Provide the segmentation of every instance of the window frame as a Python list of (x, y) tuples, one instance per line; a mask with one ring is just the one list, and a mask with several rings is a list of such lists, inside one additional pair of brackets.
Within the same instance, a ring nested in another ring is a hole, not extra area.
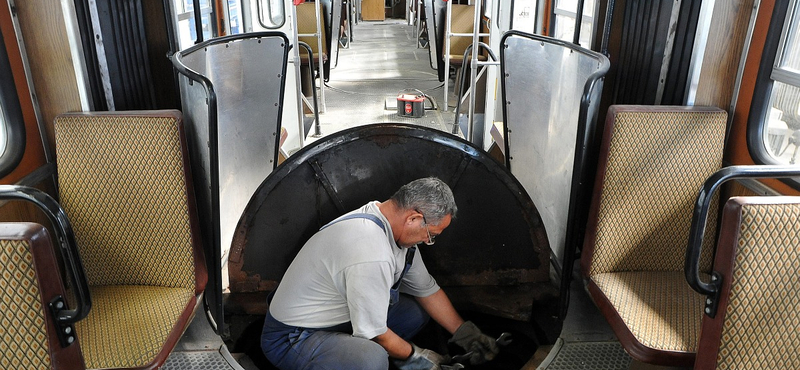
[(0, 148), (0, 178), (4, 178), (17, 168), (21, 161), (25, 152), (26, 142), (26, 132), (24, 119), (22, 109), (14, 79), (7, 48), (3, 37), (0, 37), (0, 74), (10, 77), (0, 79), (0, 125), (4, 125), (6, 136), (6, 144), (4, 148)]
[[(584, 35), (582, 29), (585, 23), (589, 23), (589, 34), (586, 40), (579, 39), (579, 45), (587, 49), (591, 49), (591, 46), (594, 42), (595, 36), (592, 31), (595, 27), (595, 22), (597, 18), (597, 12), (600, 2), (596, 0), (592, 1), (594, 8), (587, 12), (586, 4), (588, 0), (576, 0), (576, 9), (571, 10), (559, 5), (563, 5), (563, 0), (553, 0), (553, 4), (551, 12), (551, 36), (556, 38), (559, 30), (559, 24), (563, 25), (570, 24), (574, 30), (569, 36), (569, 38), (558, 38), (566, 42), (574, 42), (576, 18), (578, 17), (577, 8), (581, 5), (578, 3), (583, 2), (584, 8), (582, 13), (580, 29), (578, 32), (580, 38), (583, 39)], [(568, 19), (568, 22), (560, 23), (559, 16)], [(585, 44), (580, 41), (585, 41)]]
[[(781, 70), (776, 64), (779, 60), (779, 56), (783, 54), (785, 39), (788, 35), (788, 30), (784, 34), (784, 28), (790, 27), (793, 14), (791, 6), (800, 6), (800, 0), (776, 0), (768, 29), (755, 83), (747, 124), (746, 138), (748, 151), (755, 164), (768, 165), (787, 165), (772, 156), (769, 152), (764, 141), (765, 129), (772, 105), (772, 90), (775, 82), (788, 83), (800, 89), (800, 85), (793, 84), (794, 78), (785, 78), (786, 71), (774, 73), (776, 69)], [(800, 189), (800, 182), (793, 179), (786, 179), (781, 180), (796, 189)], [(794, 77), (800, 77), (800, 73), (795, 73)], [(800, 21), (795, 27), (800, 27)]]
[(286, 10), (287, 10), (285, 1), (279, 1), (280, 5), (281, 3), (282, 16), (280, 24), (276, 24), (275, 26), (269, 26), (265, 25), (262, 16), (264, 13), (262, 10), (262, 3), (266, 2), (267, 10), (271, 10), (271, 0), (255, 0), (256, 4), (257, 19), (260, 25), (266, 29), (271, 30), (279, 29), (283, 27), (286, 22), (287, 15)]

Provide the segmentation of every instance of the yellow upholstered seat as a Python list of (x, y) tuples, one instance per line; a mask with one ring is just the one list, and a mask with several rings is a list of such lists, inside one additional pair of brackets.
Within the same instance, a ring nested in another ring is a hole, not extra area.
[[(307, 34), (323, 33), (322, 19), (317, 19), (316, 12), (316, 6), (314, 2), (304, 2), (296, 6), (296, 10), (298, 27), (298, 34)], [(300, 36), (298, 40), (308, 44), (312, 50), (316, 68), (319, 68), (318, 63), (319, 44), (316, 37), (312, 36)], [(327, 46), (324, 35), (322, 34), (322, 53), (323, 61), (327, 61), (328, 57)], [(308, 55), (304, 49), (300, 50), (301, 63), (308, 64)]]
[(194, 295), (192, 289), (149, 286), (127, 285), (115, 285), (111, 286), (93, 286), (91, 290), (93, 306), (89, 319), (76, 323), (76, 330), (80, 335), (83, 353), (90, 368), (123, 368), (136, 367), (150, 362), (158, 355), (180, 317), (184, 308)]
[(147, 112), (78, 113), (57, 116), (55, 125), (59, 192), (62, 205), (71, 221), (94, 303), (88, 317), (76, 325), (79, 338), (85, 344), (84, 355), (87, 366), (94, 368), (133, 368), (156, 367), (163, 363), (189, 323), (207, 279), (200, 240), (185, 139), (180, 111), (153, 111)]
[(0, 308), (0, 363), (1, 369), (84, 369), (79, 341), (63, 347), (59, 342), (52, 316), (47, 305), (58, 296), (64, 297), (64, 290), (51, 242), (47, 232), (42, 225), (30, 223), (1, 223), (0, 228)]
[[(684, 263), (695, 198), (703, 182), (721, 166), (727, 114), (717, 108), (640, 106), (613, 106), (608, 112), (582, 258), (582, 270), (592, 297), (611, 325), (626, 350), (635, 358), (644, 362), (668, 365), (690, 366), (694, 360), (704, 298), (690, 288), (684, 277)], [(704, 243), (703, 271), (707, 272), (710, 268), (713, 237)], [(714, 235), (716, 217), (712, 211), (707, 235)]]
[(730, 199), (724, 208), (714, 268), (722, 277), (722, 286), (718, 310), (714, 318), (704, 315), (695, 369), (701, 370), (720, 369), (800, 369), (800, 283), (800, 197), (738, 197)]
[[(451, 8), (452, 12), (451, 19), (451, 33), (472, 33), (474, 28), (474, 11), (475, 7), (473, 5), (453, 4)], [(466, 36), (450, 36), (450, 48), (449, 55), (444, 55), (450, 60), (449, 64), (459, 69), (463, 64), (465, 51), (472, 43), (472, 37)], [(486, 56), (483, 50), (479, 50), (479, 60), (486, 61)], [(485, 36), (478, 39), (482, 42), (486, 42)], [(481, 32), (486, 32), (482, 28)]]

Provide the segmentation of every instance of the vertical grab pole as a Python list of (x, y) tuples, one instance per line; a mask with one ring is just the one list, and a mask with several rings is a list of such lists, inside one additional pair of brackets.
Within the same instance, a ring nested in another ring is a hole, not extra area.
[(474, 138), (474, 119), (476, 100), (477, 87), (476, 82), (478, 63), (479, 39), (482, 2), (478, 0), (474, 7), (474, 17), (472, 41), (472, 50), (470, 62), (470, 98), (468, 116), (468, 125), (467, 140), (473, 143), (476, 143), (476, 138)]
[(192, 5), (193, 3), (193, 17), (195, 21), (195, 30), (197, 38), (194, 44), (198, 44), (204, 41), (204, 37), (202, 27), (202, 12), (201, 7), (200, 0), (193, 0)]
[(421, 29), (421, 13), (423, 5), (422, 2), (424, 0), (415, 0), (416, 4), (416, 21), (415, 25), (416, 27), (415, 32), (416, 42), (416, 46), (419, 50), (420, 46), (420, 42), (419, 41)]
[(585, 0), (579, 0), (577, 5), (576, 18), (576, 22), (574, 27), (573, 43), (579, 46), (580, 32), (582, 23), (582, 19)]
[(452, 9), (452, 0), (445, 0), (447, 4), (446, 19), (445, 45), (443, 59), (444, 57), (444, 78), (444, 111), (447, 111), (449, 108), (448, 102), (449, 88), (449, 73), (450, 39), (451, 31)]
[[(320, 80), (320, 91), (322, 103), (322, 113), (326, 112), (325, 85), (325, 77), (323, 61), (323, 33), (324, 31), (321, 25), (324, 24), (321, 17), (321, 1), (315, 1), (316, 22), (315, 26), (318, 48), (318, 65)], [(317, 94), (315, 90), (313, 94)]]
[[(292, 62), (294, 66), (296, 86), (298, 116), (298, 134), (300, 142), (300, 148), (304, 148), (305, 136), (303, 102), (304, 97), (302, 93), (301, 72), (300, 73), (301, 65), (299, 51), (299, 34), (296, 6), (292, 6), (292, 26), (294, 30), (292, 43), (295, 47), (292, 48)], [(313, 55), (308, 56), (313, 59)], [(311, 72), (313, 79), (313, 69)], [(316, 94), (316, 90), (312, 93)]]

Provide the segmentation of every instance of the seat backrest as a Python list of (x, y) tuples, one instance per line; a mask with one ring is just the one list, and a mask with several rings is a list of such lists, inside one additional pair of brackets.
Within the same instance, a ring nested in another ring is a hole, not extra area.
[(55, 124), (60, 203), (72, 221), (77, 243), (90, 285), (141, 285), (188, 288), (199, 294), (205, 287), (207, 275), (201, 244), (187, 151), (180, 111), (150, 111), (140, 112), (69, 113), (57, 117)]
[[(453, 4), (451, 10), (451, 33), (472, 33), (474, 24), (474, 11), (475, 7), (473, 5)], [(472, 39), (468, 37), (464, 37), (450, 36), (450, 58), (463, 56), (463, 54), (467, 47), (472, 43)]]
[[(475, 5), (452, 4), (451, 8), (452, 14), (451, 16), (450, 33), (473, 33), (474, 25)], [(450, 46), (449, 59), (461, 61), (467, 48), (472, 44), (472, 37), (466, 36), (450, 36)], [(479, 41), (486, 42), (486, 37), (481, 37)], [(484, 56), (486, 54), (481, 48), (480, 54)], [(481, 31), (484, 32), (483, 25)]]
[[(598, 167), (581, 263), (585, 277), (606, 272), (631, 271), (683, 271), (686, 251), (694, 203), (698, 190), (706, 179), (721, 167), (727, 115), (722, 109), (703, 107), (630, 106), (612, 106), (609, 110), (599, 156)], [(704, 272), (710, 267), (713, 238), (707, 238), (705, 247)], [(715, 235), (716, 218), (713, 211), (708, 221), (707, 235)]]
[(734, 197), (727, 202), (723, 211), (719, 241), (713, 269), (722, 276), (721, 297), (718, 310), (714, 318), (704, 315), (695, 369), (800, 369), (800, 341), (798, 337), (798, 321), (800, 317), (800, 285), (797, 280), (800, 275), (800, 197), (784, 197)]
[[(322, 20), (317, 18), (316, 11), (316, 6), (314, 2), (305, 2), (295, 6), (296, 9), (298, 34), (311, 34), (318, 33), (323, 34), (324, 30), (322, 24)], [(316, 56), (319, 51), (317, 38), (312, 36), (300, 36), (298, 40), (309, 44), (316, 58)], [(327, 54), (327, 46), (323, 37), (322, 48), (323, 54)], [(301, 51), (301, 55), (304, 55), (304, 51)]]
[(31, 223), (0, 223), (0, 304), (0, 315), (3, 326), (3, 333), (0, 337), (0, 367), (7, 369), (85, 369), (79, 345), (74, 335), (71, 336), (74, 341), (70, 344), (62, 346), (56, 332), (56, 327), (48, 304), (58, 297), (65, 298), (65, 292), (52, 244), (46, 229), (42, 225)]

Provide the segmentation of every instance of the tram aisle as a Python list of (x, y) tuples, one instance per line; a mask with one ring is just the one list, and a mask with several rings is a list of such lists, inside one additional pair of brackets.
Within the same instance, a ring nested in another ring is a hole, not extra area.
[[(321, 129), (323, 136), (352, 127), (374, 123), (390, 122), (409, 123), (445, 131), (452, 132), (454, 113), (428, 109), (421, 118), (404, 117), (397, 114), (396, 97), (402, 91), (408, 89), (417, 89), (432, 97), (438, 104), (443, 90), (442, 83), (438, 81), (437, 73), (431, 66), (428, 49), (416, 48), (415, 27), (407, 25), (404, 19), (388, 19), (384, 21), (362, 21), (354, 26), (354, 41), (350, 43), (349, 48), (339, 48), (338, 62), (332, 55), (335, 67), (331, 69), (330, 78), (325, 91), (327, 111), (320, 115)], [(431, 102), (426, 102), (426, 107), (430, 106)], [(309, 135), (309, 141), (315, 139)]]

